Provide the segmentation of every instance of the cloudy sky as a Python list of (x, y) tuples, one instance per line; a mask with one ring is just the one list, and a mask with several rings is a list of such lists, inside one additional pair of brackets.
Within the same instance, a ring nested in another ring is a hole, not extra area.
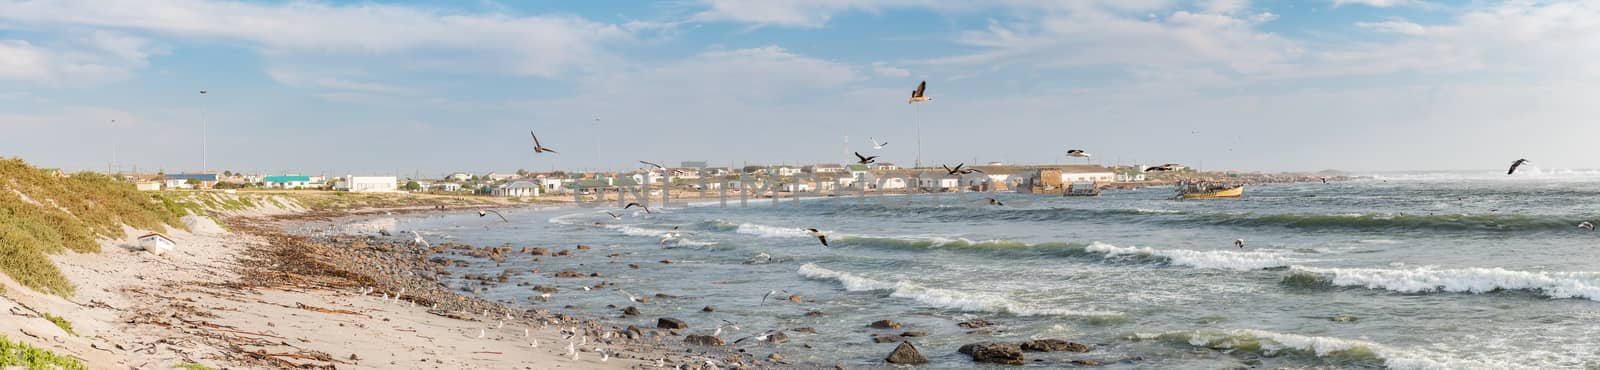
[[(1597, 168), (1600, 106), (1600, 4), (1590, 1), (1283, 0), (1068, 0), (1056, 1), (788, 0), (340, 2), (316, 1), (0, 0), (0, 153), (51, 167), (105, 169), (116, 150), (121, 165), (182, 171), (201, 167), (201, 122), (206, 122), (207, 160), (213, 170), (362, 174), (569, 168), (632, 168), (636, 160), (806, 163), (844, 161), (846, 136), (851, 150), (869, 151), (868, 136), (891, 142), (879, 155), (902, 165), (915, 162), (918, 125), (922, 131), (923, 163), (1064, 161), (1065, 148), (1087, 149), (1099, 163), (1172, 162), (1247, 170), (1321, 170), (1489, 169), (1523, 156), (1545, 167)], [(906, 105), (910, 89), (927, 79), (933, 103)], [(527, 134), (530, 129), (560, 155), (533, 156)]]

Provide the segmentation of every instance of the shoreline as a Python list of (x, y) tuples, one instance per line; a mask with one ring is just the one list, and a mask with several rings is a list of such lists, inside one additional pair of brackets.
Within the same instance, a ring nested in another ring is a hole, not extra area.
[(193, 232), (167, 230), (180, 247), (165, 256), (151, 255), (130, 241), (141, 232), (127, 227), (124, 238), (102, 241), (102, 253), (66, 253), (50, 257), (79, 287), (77, 295), (62, 297), (33, 291), (0, 274), (0, 309), (13, 319), (0, 320), (0, 336), (81, 362), (88, 368), (167, 368), (196, 365), (206, 368), (530, 368), (639, 369), (665, 367), (699, 368), (707, 357), (725, 361), (722, 352), (711, 348), (698, 354), (683, 352), (682, 338), (654, 328), (623, 327), (600, 319), (539, 310), (522, 310), (452, 291), (438, 280), (429, 249), (369, 237), (333, 236), (323, 240), (290, 232), (292, 224), (377, 215), (417, 214), (433, 211), (429, 206), (325, 212), (280, 211), (217, 217), (230, 229), (198, 228)]

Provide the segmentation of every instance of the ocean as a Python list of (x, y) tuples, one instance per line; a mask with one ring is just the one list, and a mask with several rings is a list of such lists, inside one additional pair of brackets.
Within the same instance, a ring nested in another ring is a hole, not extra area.
[[(1059, 338), (1093, 345), (1089, 353), (1027, 354), (1032, 367), (1069, 367), (1068, 360), (1093, 360), (1111, 368), (1163, 368), (1310, 367), (1419, 369), (1600, 368), (1600, 235), (1575, 228), (1582, 221), (1600, 222), (1600, 173), (1534, 170), (1515, 176), (1493, 173), (1385, 174), (1348, 182), (1254, 185), (1238, 200), (1173, 201), (1168, 188), (1105, 192), (1101, 197), (990, 194), (842, 197), (724, 208), (712, 204), (664, 208), (653, 214), (615, 209), (547, 208), (505, 210), (509, 225), (469, 212), (392, 219), (397, 230), (416, 230), (436, 244), (448, 241), (477, 245), (571, 249), (580, 244), (594, 247), (569, 257), (510, 255), (504, 263), (458, 256), (472, 263), (445, 281), (453, 286), (476, 286), (462, 274), (524, 271), (478, 294), (528, 307), (620, 318), (620, 307), (637, 306), (642, 316), (616, 319), (652, 328), (657, 317), (674, 317), (690, 323), (689, 334), (708, 334), (725, 320), (739, 324), (721, 335), (730, 342), (771, 329), (813, 327), (817, 334), (791, 334), (791, 342), (779, 346), (739, 344), (757, 353), (781, 352), (791, 362), (877, 367), (896, 344), (875, 344), (871, 335), (923, 330), (929, 336), (911, 338), (937, 369), (976, 367), (957, 347), (974, 342)], [(517, 282), (559, 287), (549, 303), (528, 300), (539, 293)], [(956, 324), (977, 318), (998, 324), (975, 334)], [(805, 303), (761, 298), (772, 289), (800, 295)], [(901, 330), (872, 329), (867, 324), (885, 318), (905, 324)], [(825, 230), (833, 246), (824, 248), (801, 228)], [(552, 273), (567, 269), (600, 277), (554, 278)], [(647, 304), (630, 303), (627, 294), (648, 297), (670, 295)], [(676, 227), (683, 236), (663, 243), (660, 237)], [(579, 289), (603, 281), (613, 285), (590, 292)], [(995, 197), (1006, 205), (990, 206), (985, 198)], [(615, 221), (604, 210), (626, 214)]]

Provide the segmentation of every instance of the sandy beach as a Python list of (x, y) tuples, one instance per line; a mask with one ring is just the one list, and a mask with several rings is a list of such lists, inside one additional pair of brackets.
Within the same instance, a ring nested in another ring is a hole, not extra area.
[[(179, 248), (163, 257), (139, 249), (133, 241), (142, 231), (126, 229), (128, 238), (102, 241), (103, 251), (97, 254), (69, 253), (52, 258), (79, 289), (71, 299), (32, 291), (5, 277), (0, 308), (12, 319), (0, 320), (0, 335), (80, 360), (89, 368), (164, 368), (192, 364), (216, 368), (441, 368), (610, 369), (667, 367), (704, 361), (668, 353), (667, 343), (682, 342), (652, 328), (620, 328), (604, 322), (541, 311), (523, 311), (453, 293), (432, 279), (426, 258), (431, 252), (420, 247), (354, 237), (333, 238), (344, 243), (332, 244), (282, 232), (284, 225), (332, 219), (361, 213), (308, 213), (304, 210), (272, 208), (220, 216), (231, 232), (210, 224), (193, 227), (194, 232), (169, 231)], [(58, 316), (71, 324), (72, 333), (52, 323), (44, 314)], [(429, 208), (365, 211), (386, 213), (433, 211)]]

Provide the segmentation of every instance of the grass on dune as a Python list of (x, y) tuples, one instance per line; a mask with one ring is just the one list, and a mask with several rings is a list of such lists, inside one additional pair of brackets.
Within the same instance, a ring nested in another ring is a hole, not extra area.
[(2, 159), (0, 163), (0, 270), (23, 285), (33, 289), (59, 295), (70, 295), (75, 289), (46, 256), (66, 250), (87, 253), (99, 252), (98, 239), (109, 237), (119, 238), (123, 236), (122, 224), (144, 230), (164, 230), (164, 226), (188, 230), (179, 218), (189, 212), (178, 212), (185, 207), (170, 204), (149, 194), (136, 190), (132, 184), (94, 173), (81, 173), (63, 177), (31, 166), (19, 159)]
[(68, 356), (64, 356), (20, 342), (13, 342), (4, 336), (0, 334), (0, 368), (22, 367), (28, 369), (52, 369), (73, 370), (88, 369), (79, 359)]

